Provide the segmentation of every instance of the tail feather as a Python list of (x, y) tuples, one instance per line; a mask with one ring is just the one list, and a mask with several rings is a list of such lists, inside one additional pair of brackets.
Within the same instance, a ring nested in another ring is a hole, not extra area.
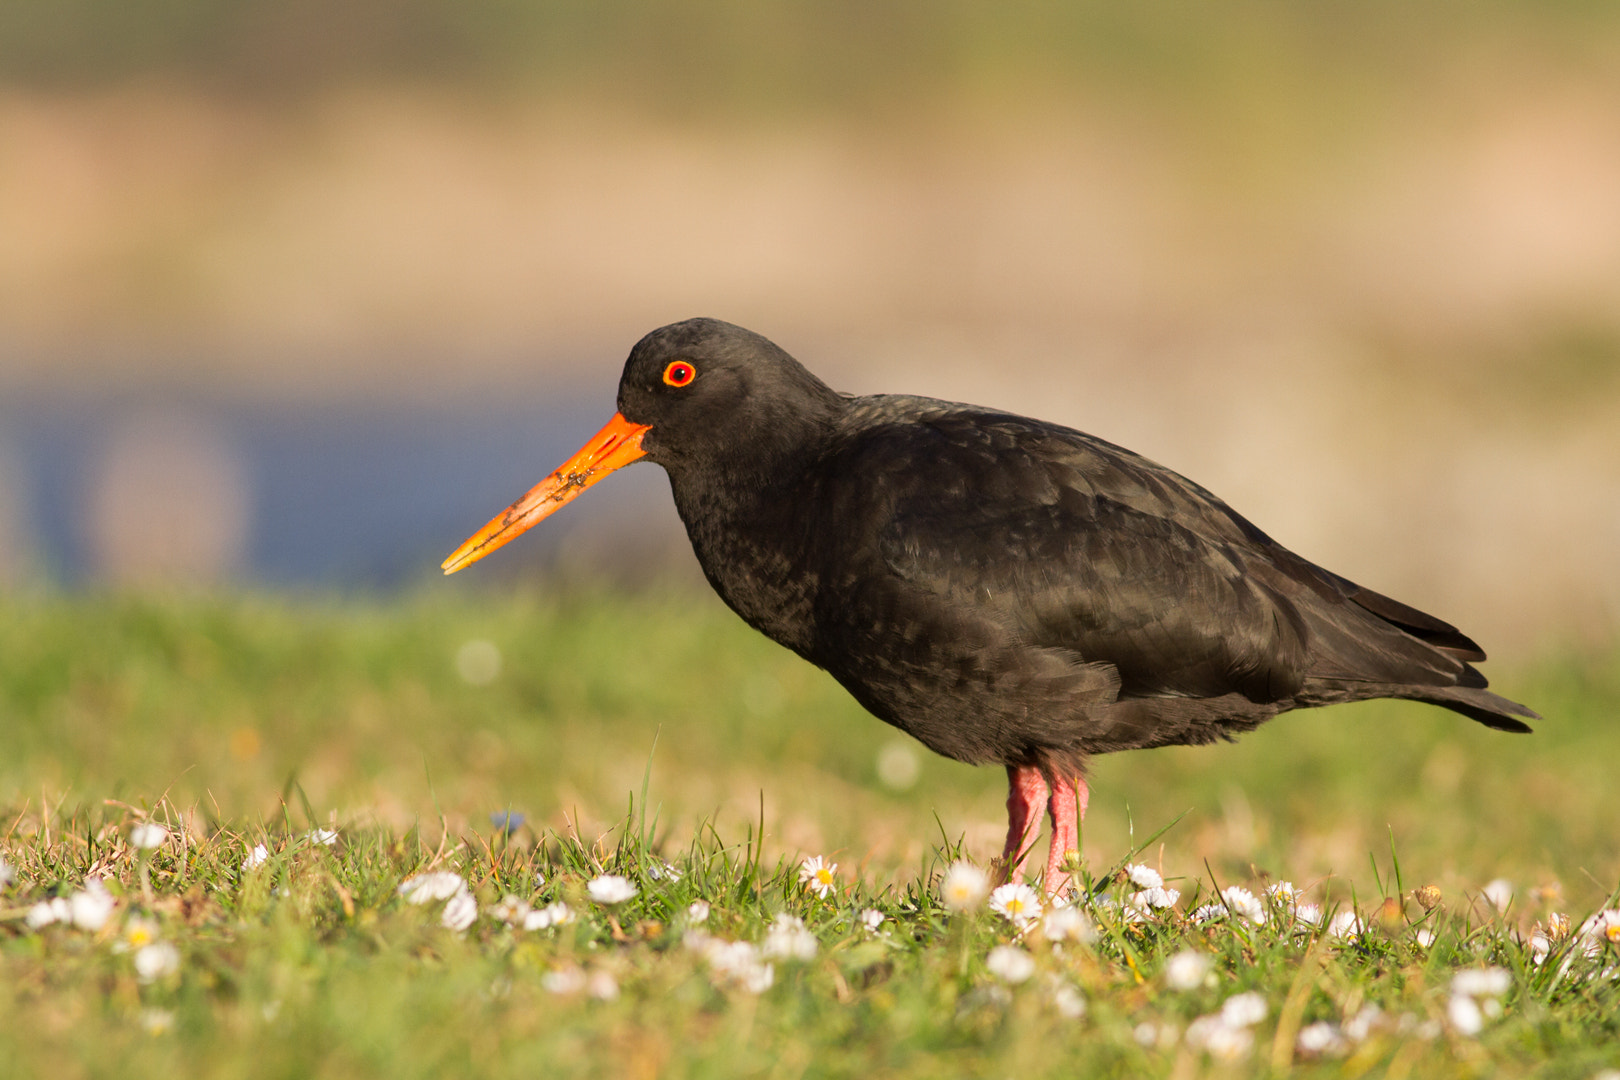
[(1313, 665), (1306, 684), (1307, 700), (1338, 701), (1385, 697), (1416, 700), (1444, 707), (1496, 730), (1525, 733), (1533, 730), (1516, 716), (1534, 720), (1540, 716), (1523, 705), (1486, 690), (1487, 679), (1471, 662), (1486, 657), (1478, 645), (1451, 625), (1404, 604), (1345, 581), (1346, 604), (1308, 608), (1306, 616), (1312, 635)]
[(1352, 602), (1430, 646), (1460, 661), (1484, 661), (1487, 655), (1475, 642), (1450, 624), (1391, 598), (1362, 587), (1351, 584), (1349, 598)]
[(1527, 724), (1512, 717), (1523, 717), (1535, 720), (1542, 719), (1537, 713), (1523, 705), (1480, 688), (1458, 686), (1454, 688), (1438, 690), (1427, 689), (1395, 695), (1436, 705), (1452, 710), (1495, 730), (1519, 733), (1530, 733), (1533, 729)]
[(1485, 676), (1476, 668), (1469, 664), (1464, 664), (1462, 672), (1457, 676), (1457, 686), (1468, 688), (1482, 689), (1489, 685)]

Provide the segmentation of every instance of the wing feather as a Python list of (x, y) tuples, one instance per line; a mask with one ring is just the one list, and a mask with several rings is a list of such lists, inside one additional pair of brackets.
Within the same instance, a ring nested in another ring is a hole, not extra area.
[(1290, 696), (1305, 679), (1304, 621), (1287, 593), (1300, 589), (1287, 575), (1264, 563), (1268, 538), (1205, 490), (1142, 457), (1076, 431), (997, 413), (954, 410), (914, 422), (869, 428), (840, 467), (882, 472), (870, 489), (884, 504), (877, 551), (890, 573), (941, 600), (990, 609), (1031, 646), (1069, 650), (1088, 663), (1109, 663), (1119, 672), (1122, 696), (1217, 696), (1237, 691), (1259, 702)]

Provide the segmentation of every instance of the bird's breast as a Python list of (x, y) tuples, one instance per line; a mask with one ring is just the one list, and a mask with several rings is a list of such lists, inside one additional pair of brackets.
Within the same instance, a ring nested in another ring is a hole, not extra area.
[(676, 506), (704, 575), (721, 599), (752, 627), (786, 647), (813, 659), (816, 630), (816, 601), (823, 579), (812, 551), (811, 522), (805, 520), (804, 503), (770, 498), (763, 490), (717, 490), (703, 486), (694, 490), (673, 482)]

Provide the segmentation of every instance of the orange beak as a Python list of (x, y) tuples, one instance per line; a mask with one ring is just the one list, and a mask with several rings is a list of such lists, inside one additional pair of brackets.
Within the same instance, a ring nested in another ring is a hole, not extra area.
[(446, 574), (452, 574), (516, 538), (609, 473), (644, 456), (641, 442), (650, 425), (634, 424), (618, 413), (574, 456), (461, 545), (440, 565)]

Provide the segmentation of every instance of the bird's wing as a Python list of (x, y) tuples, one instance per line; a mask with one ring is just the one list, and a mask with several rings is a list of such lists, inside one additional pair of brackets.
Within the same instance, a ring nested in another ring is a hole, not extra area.
[(1306, 676), (1306, 622), (1298, 605), (1317, 589), (1343, 602), (1329, 575), (1296, 558), (1305, 571), (1272, 558), (1283, 550), (1206, 490), (1139, 456), (1079, 432), (1003, 414), (952, 410), (917, 422), (871, 425), (849, 448), (838, 468), (863, 471), (876, 501), (878, 552), (890, 573), (943, 604), (993, 612), (1033, 646), (1071, 650), (1087, 663), (1111, 663), (1119, 672), (1122, 696), (1212, 696), (1238, 692), (1256, 701), (1275, 701), (1295, 694)]

